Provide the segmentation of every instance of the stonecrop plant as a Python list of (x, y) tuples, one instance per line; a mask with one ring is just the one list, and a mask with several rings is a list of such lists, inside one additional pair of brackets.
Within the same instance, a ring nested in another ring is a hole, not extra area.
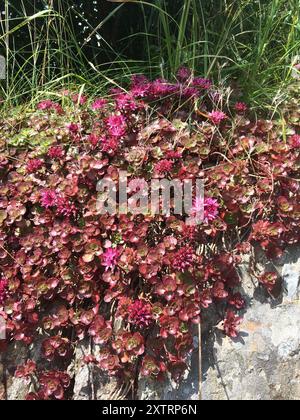
[[(72, 372), (67, 370), (72, 361), (77, 343), (87, 339), (100, 350), (85, 357), (85, 362), (93, 364), (103, 373), (116, 376), (122, 384), (141, 375), (160, 380), (169, 374), (178, 381), (186, 367), (187, 359), (192, 350), (195, 327), (213, 304), (216, 308), (224, 334), (236, 339), (246, 304), (241, 288), (238, 266), (253, 247), (260, 247), (269, 259), (275, 259), (282, 255), (286, 247), (299, 241), (300, 197), (299, 183), (300, 169), (300, 132), (297, 117), (290, 118), (288, 134), (282, 132), (282, 125), (272, 121), (254, 118), (245, 103), (226, 100), (222, 90), (217, 88), (208, 80), (194, 76), (188, 68), (180, 68), (175, 82), (160, 80), (151, 81), (143, 76), (135, 76), (127, 90), (113, 88), (109, 99), (92, 99), (73, 92), (62, 92), (60, 102), (44, 99), (30, 115), (6, 118), (0, 122), (0, 315), (6, 322), (6, 339), (1, 341), (1, 351), (7, 351), (11, 342), (18, 341), (28, 345), (42, 339), (41, 350), (46, 363), (41, 366), (32, 359), (16, 369), (16, 376), (31, 381), (32, 390), (27, 399), (63, 399), (72, 396)], [(126, 170), (132, 178), (203, 179), (205, 185), (204, 216), (202, 225), (187, 225), (184, 217), (175, 214), (165, 215), (102, 214), (97, 205), (97, 182), (106, 176), (118, 182), (119, 170)], [(257, 276), (257, 287), (264, 287), (269, 295), (280, 282), (276, 273), (268, 272)]]

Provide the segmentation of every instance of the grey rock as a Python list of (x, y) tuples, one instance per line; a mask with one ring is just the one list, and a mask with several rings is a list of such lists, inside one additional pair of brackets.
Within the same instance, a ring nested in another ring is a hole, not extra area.
[(93, 346), (93, 351), (91, 350), (89, 341), (84, 341), (76, 347), (74, 364), (69, 367), (69, 371), (74, 377), (74, 381), (73, 400), (108, 400), (122, 398), (122, 393), (123, 389), (119, 387), (115, 378), (106, 375), (95, 366), (91, 364), (87, 364), (83, 361), (85, 356), (92, 353), (96, 356), (100, 350), (100, 346)]
[(23, 379), (21, 379), (10, 377), (7, 384), (7, 400), (25, 400), (27, 395), (30, 391), (30, 387), (28, 383)]
[(205, 399), (228, 400), (273, 400), (282, 399), (295, 400), (300, 398), (300, 305), (296, 303), (278, 305), (275, 309), (269, 304), (262, 304), (256, 301), (247, 312), (241, 328), (241, 337), (235, 341), (227, 337), (223, 337), (217, 332), (213, 335), (208, 336), (205, 342), (206, 346), (203, 351), (204, 363), (203, 394)]
[(28, 358), (29, 350), (27, 346), (23, 345), (19, 342), (16, 342), (9, 345), (7, 352), (1, 354), (0, 365), (0, 380), (2, 387), (1, 395), (0, 399), (15, 400), (24, 400), (26, 396), (30, 391), (29, 384), (24, 380), (15, 378), (14, 375), (16, 369), (18, 365), (25, 363)]
[(203, 353), (203, 393), (204, 399), (226, 400), (296, 400), (300, 398), (300, 311), (299, 290), (300, 268), (300, 247), (290, 247), (282, 257), (273, 263), (269, 262), (259, 250), (256, 254), (257, 262), (260, 269), (265, 270), (277, 271), (282, 277), (284, 284), (284, 291), (278, 299), (271, 299), (262, 288), (257, 287), (257, 282), (249, 273), (247, 262), (239, 268), (243, 287), (242, 291), (248, 301), (248, 305), (241, 328), (241, 336), (236, 340), (232, 340), (215, 330), (205, 335)]

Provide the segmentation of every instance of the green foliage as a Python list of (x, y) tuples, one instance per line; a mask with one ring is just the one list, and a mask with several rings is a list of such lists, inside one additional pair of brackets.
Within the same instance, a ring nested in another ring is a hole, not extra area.
[(94, 2), (82, 2), (73, 0), (5, 0), (0, 21), (0, 50), (6, 54), (8, 70), (7, 82), (2, 85), (2, 95), (8, 105), (17, 104), (28, 98), (35, 100), (42, 96), (54, 96), (58, 88), (80, 85), (87, 91), (97, 93), (105, 91), (108, 84), (123, 84), (133, 73), (143, 73), (153, 77), (161, 76), (167, 78), (173, 77), (179, 66), (184, 65), (196, 70), (197, 74), (213, 78), (216, 83), (229, 79), (234, 90), (240, 90), (245, 99), (258, 107), (267, 106), (276, 107), (285, 97), (286, 86), (290, 83), (293, 61), (300, 51), (300, 0), (163, 0), (139, 1), (135, 4), (112, 3), (101, 0)]
[[(206, 76), (213, 77), (215, 81), (226, 78), (236, 81), (246, 98), (258, 106), (268, 104), (274, 100), (291, 80), (291, 71), (294, 57), (299, 54), (300, 40), (300, 0), (283, 1), (279, 0), (233, 0), (229, 1), (213, 0), (200, 1), (194, 0), (174, 1), (156, 0), (152, 9), (146, 32), (150, 48), (148, 52), (152, 66), (160, 66), (163, 75), (168, 76), (175, 73), (179, 65), (186, 65), (201, 72)], [(158, 27), (153, 23), (159, 21)]]

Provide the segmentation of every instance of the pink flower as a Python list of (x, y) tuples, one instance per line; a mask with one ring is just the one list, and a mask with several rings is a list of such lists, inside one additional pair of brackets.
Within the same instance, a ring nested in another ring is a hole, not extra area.
[(105, 268), (105, 271), (108, 271), (109, 269), (114, 270), (115, 266), (116, 268), (118, 258), (120, 254), (120, 251), (116, 248), (108, 248), (102, 256), (102, 264)]
[(100, 137), (97, 135), (93, 133), (92, 133), (88, 136), (88, 140), (94, 148), (95, 147), (99, 144), (100, 141)]
[(130, 91), (133, 97), (138, 98), (142, 98), (149, 95), (149, 89), (151, 85), (149, 81), (145, 76), (141, 75), (134, 75), (132, 78)]
[(55, 110), (57, 113), (62, 114), (63, 112), (63, 111), (62, 107), (58, 104), (50, 100), (44, 100), (39, 103), (37, 107), (40, 110)]
[(219, 212), (219, 205), (216, 199), (209, 198), (205, 198), (204, 203), (204, 223), (207, 224), (210, 222), (214, 221), (218, 216)]
[(209, 116), (211, 120), (215, 125), (219, 125), (225, 120), (228, 118), (226, 114), (221, 111), (211, 111), (213, 112), (209, 113)]
[(197, 87), (201, 89), (206, 90), (210, 89), (212, 87), (212, 83), (211, 80), (203, 78), (197, 77), (199, 78), (194, 78), (193, 82), (193, 86)]
[(63, 157), (64, 155), (64, 151), (62, 147), (60, 146), (53, 146), (49, 148), (48, 152), (48, 156), (53, 159), (59, 159)]
[(171, 171), (173, 167), (173, 161), (165, 159), (157, 163), (154, 168), (157, 173), (161, 175), (161, 174), (165, 174)]
[(162, 79), (157, 79), (151, 84), (150, 88), (151, 94), (155, 97), (160, 97), (173, 95), (175, 93), (180, 92), (180, 88), (179, 85), (177, 85), (171, 84), (166, 81)]
[(131, 93), (133, 97), (138, 98), (143, 98), (148, 95), (150, 84), (147, 86), (135, 86), (131, 88)]
[(74, 204), (72, 203), (66, 198), (60, 195), (54, 190), (44, 190), (41, 194), (41, 203), (43, 207), (47, 208), (56, 207), (56, 212), (58, 216), (62, 216), (69, 217), (76, 214), (76, 208)]
[(235, 105), (235, 109), (237, 112), (242, 114), (246, 112), (248, 109), (247, 105), (243, 102), (237, 102)]
[(41, 101), (37, 106), (38, 109), (41, 110), (49, 110), (53, 109), (54, 103), (53, 101), (49, 100), (43, 100), (45, 101)]
[(174, 254), (172, 262), (172, 266), (176, 271), (180, 271), (183, 272), (189, 268), (193, 266), (194, 258), (194, 252), (193, 248), (189, 246), (185, 246), (178, 251)]
[(91, 107), (93, 111), (101, 110), (102, 109), (107, 105), (107, 101), (104, 99), (99, 98), (101, 99), (96, 99), (92, 105)]
[(0, 279), (0, 304), (1, 306), (4, 302), (7, 294), (7, 287), (8, 283), (6, 279)]
[(189, 80), (192, 74), (192, 72), (189, 68), (185, 67), (181, 67), (177, 72), (177, 79), (181, 82), (185, 82)]
[(194, 202), (192, 209), (192, 215), (195, 216), (202, 217), (203, 214), (203, 223), (208, 224), (216, 219), (219, 213), (218, 208), (219, 210), (219, 205), (216, 199), (208, 198), (203, 199), (202, 197), (197, 197)]
[(129, 94), (123, 94), (125, 93), (116, 96), (116, 108), (121, 111), (126, 111), (126, 112), (130, 111), (132, 112), (138, 109), (138, 105), (135, 101), (133, 97)]
[(170, 151), (166, 153), (166, 158), (169, 159), (181, 159), (182, 157), (182, 152), (176, 151)]
[(144, 328), (149, 326), (152, 323), (153, 319), (151, 308), (151, 305), (143, 300), (136, 300), (128, 306), (128, 321), (136, 326), (140, 328)]
[(41, 203), (43, 207), (47, 208), (54, 207), (57, 203), (58, 196), (55, 190), (51, 190), (50, 189), (42, 191), (41, 196)]
[(117, 88), (115, 87), (110, 89), (110, 94), (113, 96), (119, 95), (125, 92), (120, 88)]
[(76, 215), (76, 209), (75, 205), (66, 198), (61, 196), (58, 196), (56, 201), (57, 213), (60, 216), (70, 217)]
[(121, 137), (125, 135), (127, 126), (126, 122), (126, 118), (122, 115), (111, 115), (107, 120), (107, 125), (109, 130), (109, 134), (114, 137)]
[(27, 164), (27, 172), (32, 173), (34, 173), (40, 170), (44, 165), (44, 161), (40, 159), (31, 159)]
[(133, 75), (131, 81), (131, 85), (132, 87), (139, 86), (145, 86), (149, 84), (149, 80), (148, 79), (145, 75), (141, 74), (136, 74), (138, 75)]
[(289, 144), (294, 148), (300, 148), (300, 135), (294, 134), (296, 135), (291, 136), (289, 139)]
[(119, 142), (118, 142), (117, 138), (113, 137), (108, 137), (110, 138), (103, 137), (101, 140), (102, 144), (101, 145), (102, 151), (108, 153), (109, 155), (113, 155), (117, 150), (119, 146)]

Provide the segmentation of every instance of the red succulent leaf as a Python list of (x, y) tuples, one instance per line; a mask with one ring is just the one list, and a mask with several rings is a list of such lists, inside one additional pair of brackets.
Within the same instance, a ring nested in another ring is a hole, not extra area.
[(242, 318), (237, 316), (233, 311), (229, 310), (226, 315), (226, 317), (224, 323), (224, 331), (226, 335), (232, 338), (236, 338), (238, 335), (238, 327), (241, 323), (242, 322)]

